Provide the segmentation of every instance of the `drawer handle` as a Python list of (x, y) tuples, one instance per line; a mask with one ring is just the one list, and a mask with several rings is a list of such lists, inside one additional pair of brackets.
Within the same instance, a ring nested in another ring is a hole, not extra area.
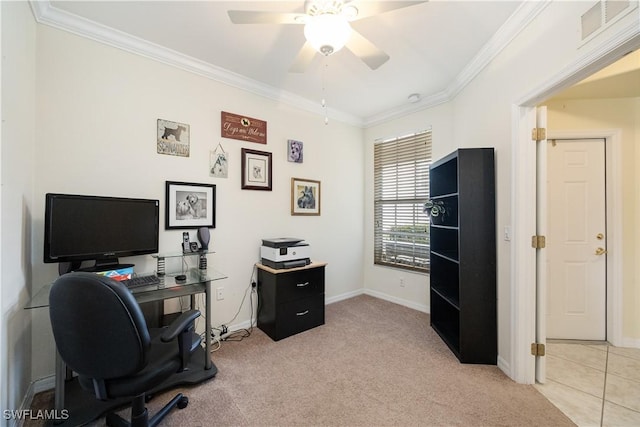
[(309, 285), (309, 282), (308, 281), (304, 283), (299, 283), (295, 286), (300, 287), (304, 287)]
[(297, 316), (303, 316), (309, 313), (309, 310), (304, 310), (306, 311), (296, 313)]

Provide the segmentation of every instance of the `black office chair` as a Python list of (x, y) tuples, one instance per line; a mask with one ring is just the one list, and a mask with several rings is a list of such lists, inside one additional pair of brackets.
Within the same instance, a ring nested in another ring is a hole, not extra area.
[(150, 419), (145, 404), (145, 394), (176, 373), (186, 369), (191, 354), (201, 343), (201, 337), (194, 333), (194, 320), (201, 315), (198, 310), (191, 310), (183, 313), (167, 328), (149, 330), (139, 306), (132, 294), (124, 285), (107, 277), (85, 272), (72, 272), (59, 277), (52, 286), (50, 293), (50, 317), (57, 349), (62, 360), (77, 374), (81, 387), (90, 392), (99, 400), (108, 400), (122, 398), (132, 398), (130, 423), (113, 413), (107, 415), (107, 426), (155, 426), (176, 406), (181, 409), (187, 406), (188, 398), (180, 393)]

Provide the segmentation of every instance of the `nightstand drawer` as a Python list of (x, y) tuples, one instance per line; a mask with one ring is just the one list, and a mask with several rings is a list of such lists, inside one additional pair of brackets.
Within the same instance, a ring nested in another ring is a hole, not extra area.
[(278, 306), (276, 315), (278, 320), (275, 332), (274, 340), (279, 340), (298, 333), (324, 324), (324, 294), (287, 303)]
[(257, 289), (258, 295), (257, 326), (274, 340), (279, 340), (311, 328), (324, 324), (324, 317), (325, 263), (315, 262), (308, 266), (289, 270), (276, 270), (258, 263), (258, 276)]
[(324, 267), (303, 271), (297, 271), (279, 274), (276, 286), (276, 296), (278, 305), (291, 301), (316, 295), (320, 293), (324, 293)]

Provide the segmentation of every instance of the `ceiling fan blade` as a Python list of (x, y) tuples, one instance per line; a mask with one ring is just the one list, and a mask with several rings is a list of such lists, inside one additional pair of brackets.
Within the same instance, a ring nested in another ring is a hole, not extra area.
[(298, 13), (283, 13), (263, 11), (228, 10), (228, 14), (232, 23), (237, 24), (304, 24), (306, 15)]
[(304, 73), (315, 56), (317, 52), (311, 45), (309, 42), (305, 42), (305, 43), (294, 60), (288, 72), (297, 73)]
[(352, 20), (357, 20), (399, 9), (404, 8), (422, 3), (428, 2), (424, 0), (422, 1), (358, 1), (356, 0), (348, 4), (355, 6), (358, 10), (358, 15)]
[(347, 48), (369, 66), (373, 70), (375, 70), (388, 61), (390, 57), (367, 39), (356, 31), (352, 29), (352, 33), (346, 45)]

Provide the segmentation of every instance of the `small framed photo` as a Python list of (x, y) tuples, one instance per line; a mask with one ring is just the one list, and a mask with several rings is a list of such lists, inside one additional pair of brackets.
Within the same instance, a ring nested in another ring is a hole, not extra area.
[(272, 153), (243, 148), (241, 150), (241, 189), (272, 191)]
[(190, 153), (190, 126), (187, 124), (170, 121), (161, 119), (157, 119), (157, 153), (160, 154), (189, 157)]
[(166, 181), (166, 206), (165, 229), (187, 229), (204, 227), (215, 228), (216, 192), (216, 186), (211, 184), (206, 184)]
[(319, 216), (321, 211), (321, 185), (320, 181), (298, 178), (291, 178), (291, 215), (314, 215)]
[(228, 174), (228, 160), (226, 152), (215, 152), (211, 151), (210, 154), (210, 176), (221, 178), (227, 178)]
[(303, 142), (294, 140), (287, 140), (287, 160), (290, 162), (303, 163)]

